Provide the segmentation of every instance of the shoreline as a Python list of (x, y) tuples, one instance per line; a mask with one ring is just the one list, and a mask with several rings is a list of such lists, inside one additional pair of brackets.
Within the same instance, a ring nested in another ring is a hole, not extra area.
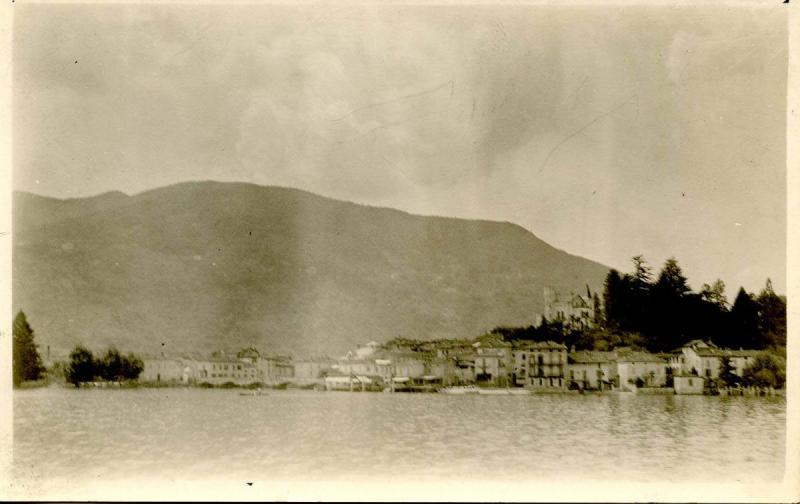
[(708, 392), (689, 394), (676, 394), (674, 389), (668, 387), (652, 388), (599, 390), (535, 389), (520, 387), (505, 388), (501, 387), (477, 387), (465, 393), (449, 393), (441, 391), (447, 387), (422, 391), (410, 390), (367, 390), (325, 389), (324, 385), (283, 383), (279, 384), (225, 384), (221, 385), (199, 384), (133, 382), (82, 382), (79, 387), (62, 382), (49, 381), (47, 382), (24, 382), (12, 390), (67, 389), (97, 389), (108, 390), (137, 389), (198, 389), (231, 390), (259, 392), (291, 390), (299, 391), (362, 393), (385, 393), (409, 395), (482, 395), (529, 396), (533, 395), (606, 396), (616, 395), (631, 396), (643, 395), (648, 396), (658, 395), (667, 396), (676, 395), (685, 396), (750, 397), (786, 397), (786, 388), (777, 389), (757, 388), (722, 389), (714, 393)]

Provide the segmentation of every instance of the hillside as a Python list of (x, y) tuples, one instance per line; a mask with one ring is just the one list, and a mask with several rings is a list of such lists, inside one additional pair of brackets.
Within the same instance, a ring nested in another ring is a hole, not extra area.
[(600, 289), (607, 267), (553, 248), (520, 226), (508, 223), (421, 216), (334, 200), (298, 190), (236, 183), (191, 182), (129, 196), (116, 192), (83, 199), (60, 200), (24, 193), (14, 194), (13, 306), (26, 311), (42, 348), (49, 344), (54, 353), (67, 353), (78, 341), (98, 349), (109, 344), (146, 353), (189, 351), (207, 352), (250, 345), (278, 352), (339, 354), (358, 343), (401, 335), (414, 338), (471, 337), (500, 324), (531, 324), (543, 310), (542, 287), (551, 284), (563, 290)]

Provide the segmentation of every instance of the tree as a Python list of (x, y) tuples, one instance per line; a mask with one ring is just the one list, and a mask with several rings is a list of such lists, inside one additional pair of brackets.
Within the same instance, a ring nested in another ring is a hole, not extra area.
[(103, 379), (110, 381), (121, 381), (124, 379), (123, 374), (124, 358), (117, 349), (116, 347), (112, 346), (107, 351), (101, 362), (98, 370)]
[(686, 278), (683, 273), (677, 261), (673, 256), (666, 261), (664, 266), (659, 275), (656, 285), (663, 292), (667, 293), (676, 298), (680, 298), (691, 291)]
[(91, 351), (84, 347), (79, 345), (70, 353), (70, 362), (67, 371), (67, 381), (77, 386), (79, 383), (93, 381), (97, 373), (97, 364)]
[(621, 328), (626, 331), (644, 333), (651, 319), (651, 309), (652, 269), (641, 254), (632, 258), (634, 269), (632, 275), (626, 275), (625, 279), (628, 285), (627, 293), (625, 304), (628, 312), (625, 317), (625, 323)]
[(723, 281), (718, 279), (711, 285), (703, 284), (700, 294), (703, 300), (707, 302), (715, 305), (722, 310), (727, 310), (728, 302), (725, 293), (725, 285)]
[(15, 318), (12, 331), (12, 361), (13, 383), (16, 386), (24, 381), (35, 380), (39, 379), (44, 371), (34, 338), (34, 333), (26, 318), (25, 312), (20, 311)]
[(759, 341), (759, 319), (758, 306), (751, 294), (747, 293), (744, 288), (740, 288), (730, 312), (729, 316), (731, 340), (730, 341), (731, 346), (743, 348), (763, 348), (764, 345)]
[(603, 309), (601, 303), (600, 299), (597, 293), (595, 292), (592, 297), (593, 305), (593, 321), (595, 325), (602, 325), (604, 321)]
[(634, 271), (633, 276), (635, 287), (646, 289), (652, 282), (652, 269), (646, 262), (645, 258), (641, 254), (633, 257), (632, 261), (634, 265)]
[(605, 324), (608, 329), (619, 329), (625, 326), (627, 320), (626, 316), (628, 312), (626, 305), (627, 299), (627, 286), (625, 281), (617, 270), (611, 269), (607, 274), (604, 285), (603, 302), (605, 309)]
[(720, 380), (724, 386), (730, 386), (734, 385), (740, 381), (740, 377), (734, 373), (734, 369), (731, 360), (728, 356), (721, 357), (719, 376)]
[(785, 383), (786, 375), (785, 362), (777, 355), (767, 352), (761, 352), (756, 357), (752, 363), (744, 369), (743, 376), (743, 381), (748, 385), (752, 386), (782, 388)]
[(759, 316), (759, 338), (763, 346), (786, 346), (786, 303), (785, 298), (779, 296), (774, 292), (771, 280), (767, 279), (766, 286), (760, 293), (756, 300)]
[(129, 353), (123, 360), (123, 364), (121, 372), (121, 376), (125, 379), (130, 380), (136, 380), (144, 369), (144, 364), (140, 358), (132, 353)]
[(646, 323), (649, 342), (648, 346), (653, 349), (666, 350), (678, 347), (685, 342), (690, 331), (691, 319), (691, 302), (688, 296), (691, 292), (687, 280), (675, 258), (669, 258), (665, 263), (656, 282), (651, 289), (651, 309)]

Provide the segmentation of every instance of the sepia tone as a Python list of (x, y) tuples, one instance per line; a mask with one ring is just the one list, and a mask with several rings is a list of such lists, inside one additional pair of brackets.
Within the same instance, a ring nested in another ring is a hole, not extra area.
[[(792, 436), (791, 276), (787, 274), (790, 136), (787, 124), (790, 48), (789, 9), (781, 4), (598, 3), (594, 4), (91, 4), (18, 4), (12, 12), (10, 321), (8, 345), (13, 425), (6, 494), (11, 498), (169, 497), (181, 481), (214, 498), (333, 499), (343, 496), (390, 500), (542, 500), (533, 488), (551, 483), (550, 500), (570, 481), (589, 481), (607, 500), (656, 499), (659, 489), (706, 488), (712, 495), (760, 501), (765, 484), (776, 501), (795, 488)], [(386, 494), (391, 485), (419, 485), (419, 493)], [(440, 497), (428, 493), (436, 484), (449, 490)], [(625, 482), (631, 494), (612, 490)]]

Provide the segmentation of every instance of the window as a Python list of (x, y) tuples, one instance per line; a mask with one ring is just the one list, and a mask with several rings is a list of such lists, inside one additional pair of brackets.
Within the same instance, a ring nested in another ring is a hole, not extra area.
[(690, 379), (688, 379), (688, 384), (690, 387), (693, 386), (693, 381), (690, 377)]

